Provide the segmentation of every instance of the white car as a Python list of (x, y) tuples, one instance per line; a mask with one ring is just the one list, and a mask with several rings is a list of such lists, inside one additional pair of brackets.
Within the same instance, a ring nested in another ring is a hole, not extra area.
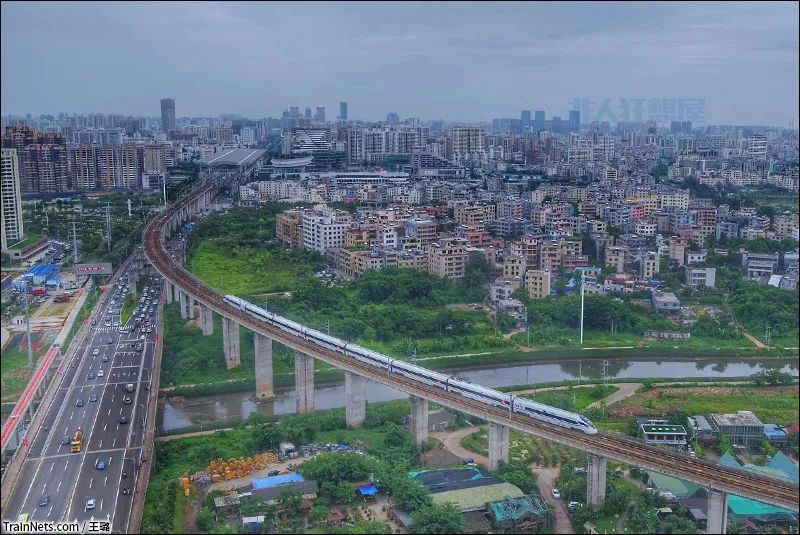
[(95, 348), (92, 353), (95, 356), (99, 355), (99, 348)]
[(103, 377), (104, 375), (104, 370), (100, 369), (97, 373), (97, 377)]
[(561, 497), (560, 493), (558, 489), (552, 489), (552, 495), (554, 499), (560, 499)]
[(87, 499), (86, 504), (86, 510), (90, 510), (95, 508), (96, 504), (96, 500), (94, 499)]

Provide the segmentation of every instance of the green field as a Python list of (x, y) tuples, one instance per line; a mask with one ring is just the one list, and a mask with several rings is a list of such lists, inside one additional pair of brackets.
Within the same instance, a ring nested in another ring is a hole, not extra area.
[(597, 386), (575, 387), (558, 390), (552, 390), (536, 393), (535, 397), (530, 392), (521, 396), (533, 400), (538, 402), (571, 411), (581, 411), (585, 409), (593, 403), (605, 398), (619, 390), (619, 387), (611, 385), (606, 386), (598, 385)]
[[(547, 467), (557, 466), (571, 460), (579, 461), (586, 457), (583, 453), (577, 450), (551, 442), (540, 437), (525, 434), (512, 430), (509, 437), (509, 460)], [(488, 426), (481, 426), (480, 431), (464, 437), (461, 441), (461, 446), (469, 450), (488, 457)]]
[[(2, 401), (7, 402), (16, 401), (31, 377), (31, 373), (28, 367), (27, 356), (27, 352), (23, 351), (18, 348), (8, 350), (4, 350), (0, 362), (0, 373), (2, 376)], [(40, 358), (41, 353), (33, 352), (34, 364)]]
[(689, 415), (707, 415), (711, 413), (733, 413), (739, 410), (750, 410), (765, 423), (775, 423), (786, 425), (797, 421), (799, 416), (798, 403), (798, 387), (796, 386), (752, 388), (748, 387), (719, 387), (713, 386), (678, 388), (664, 386), (641, 392), (608, 408), (609, 418), (615, 420), (625, 419), (636, 414), (661, 415), (679, 411)]
[(22, 249), (29, 246), (34, 244), (43, 238), (42, 236), (37, 234), (28, 234), (24, 239), (14, 244), (9, 247), (11, 249)]

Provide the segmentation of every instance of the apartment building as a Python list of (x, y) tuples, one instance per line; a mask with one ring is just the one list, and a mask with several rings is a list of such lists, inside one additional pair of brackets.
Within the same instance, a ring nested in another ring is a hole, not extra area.
[(24, 233), (22, 213), (19, 163), (16, 149), (3, 148), (0, 169), (0, 181), (1, 188), (0, 203), (2, 214), (0, 218), (2, 229), (0, 229), (1, 248), (4, 252), (9, 246), (17, 243), (23, 239)]
[(462, 279), (465, 274), (465, 268), (468, 257), (466, 240), (458, 238), (445, 238), (428, 247), (428, 271), (437, 276), (452, 279)]
[(705, 268), (687, 267), (685, 274), (685, 284), (693, 288), (696, 288), (701, 285), (710, 288), (715, 287), (715, 282), (716, 268)]
[(408, 219), (404, 224), (405, 236), (407, 240), (416, 239), (420, 245), (428, 244), (436, 241), (437, 233), (436, 223), (430, 219)]
[(518, 278), (522, 278), (526, 271), (526, 261), (524, 256), (518, 255), (506, 255), (503, 265), (503, 277), (512, 278), (516, 277)]
[(530, 298), (537, 299), (543, 299), (549, 297), (550, 293), (550, 285), (551, 281), (550, 272), (547, 270), (528, 270), (525, 275), (525, 286)]
[(345, 242), (345, 233), (350, 225), (351, 217), (348, 213), (338, 210), (331, 210), (323, 206), (319, 206), (313, 211), (304, 212), (302, 216), (303, 245), (304, 249), (317, 251), (323, 255), (329, 248), (343, 247)]
[(476, 204), (460, 203), (453, 206), (454, 214), (454, 219), (457, 224), (476, 227), (482, 227), (490, 221), (495, 219), (497, 206), (493, 204)]
[(657, 273), (659, 273), (660, 258), (657, 252), (647, 252), (642, 258), (640, 265), (641, 267), (641, 278), (648, 279), (654, 278)]
[(626, 247), (618, 246), (612, 246), (610, 247), (606, 247), (604, 261), (606, 266), (613, 269), (618, 273), (624, 273), (625, 260), (627, 249)]
[(509, 243), (509, 250), (512, 255), (518, 255), (524, 257), (527, 265), (530, 266), (539, 266), (540, 250), (540, 238), (532, 235), (523, 235), (522, 237)]
[(303, 210), (290, 210), (280, 213), (276, 217), (276, 238), (286, 244), (291, 248), (296, 249), (303, 249), (304, 241), (304, 236), (302, 224), (302, 220)]

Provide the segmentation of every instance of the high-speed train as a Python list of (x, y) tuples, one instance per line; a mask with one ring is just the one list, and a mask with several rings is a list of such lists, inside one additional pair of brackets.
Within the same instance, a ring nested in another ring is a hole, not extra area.
[(480, 402), (507, 409), (513, 412), (563, 427), (579, 430), (588, 434), (596, 434), (597, 430), (593, 423), (584, 416), (504, 393), (459, 379), (396, 359), (391, 358), (376, 352), (325, 334), (265, 310), (235, 296), (225, 295), (225, 302), (263, 322), (267, 323), (293, 335), (300, 337), (374, 367), (418, 381)]

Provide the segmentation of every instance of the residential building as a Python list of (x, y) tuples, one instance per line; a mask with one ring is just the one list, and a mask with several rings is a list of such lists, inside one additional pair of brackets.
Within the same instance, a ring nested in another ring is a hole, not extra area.
[(466, 240), (458, 238), (444, 238), (428, 247), (428, 271), (437, 276), (452, 279), (462, 279), (465, 274), (465, 268), (468, 257), (466, 249)]
[(692, 288), (696, 288), (701, 285), (710, 288), (715, 287), (715, 282), (716, 268), (708, 268), (686, 267), (685, 284)]
[(654, 310), (658, 312), (676, 313), (680, 311), (680, 302), (677, 297), (673, 292), (653, 292), (651, 299), (651, 303)]
[(69, 163), (71, 179), (73, 186), (78, 190), (89, 190), (94, 189), (101, 184), (98, 157), (98, 147), (93, 145), (77, 145), (69, 148)]
[(490, 221), (496, 218), (496, 205), (492, 204), (476, 204), (460, 203), (453, 206), (454, 214), (454, 219), (457, 224), (476, 227), (481, 227)]
[(717, 428), (720, 435), (727, 435), (732, 444), (750, 447), (759, 447), (764, 437), (764, 425), (757, 416), (750, 411), (741, 410), (733, 414), (711, 414), (709, 418)]
[(24, 231), (22, 213), (19, 163), (16, 149), (2, 148), (2, 155), (0, 169), (1, 190), (0, 201), (2, 213), (0, 220), (2, 227), (0, 231), (0, 239), (2, 239), (1, 250), (6, 251), (10, 245), (14, 245), (22, 240), (24, 236)]
[(289, 210), (276, 215), (276, 238), (285, 243), (291, 248), (296, 249), (302, 249), (304, 245), (302, 219), (303, 212), (300, 210)]
[(161, 98), (161, 128), (162, 132), (169, 135), (170, 132), (174, 131), (176, 127), (175, 106), (175, 101), (171, 98)]
[(416, 239), (420, 245), (432, 243), (436, 240), (437, 233), (436, 224), (432, 219), (410, 219), (404, 222), (406, 242), (410, 241), (410, 239)]
[(337, 210), (331, 210), (321, 204), (312, 211), (304, 212), (302, 216), (303, 248), (307, 250), (314, 250), (324, 255), (329, 248), (343, 247), (345, 242), (345, 232), (350, 224), (350, 214)]
[(550, 293), (550, 285), (551, 281), (550, 272), (547, 270), (528, 270), (525, 275), (525, 281), (526, 289), (530, 298), (535, 299), (543, 299), (549, 297)]
[(514, 278), (521, 278), (525, 275), (526, 269), (526, 262), (524, 257), (520, 255), (506, 255), (503, 265), (503, 277)]
[(627, 248), (620, 246), (613, 246), (605, 248), (605, 257), (604, 262), (606, 267), (613, 268), (618, 273), (624, 272), (625, 260)]
[(685, 446), (687, 442), (687, 432), (683, 425), (669, 425), (659, 424), (657, 425), (643, 424), (640, 427), (642, 434), (644, 443), (648, 445), (652, 445)]
[(654, 252), (647, 252), (642, 258), (640, 265), (641, 265), (641, 274), (642, 278), (649, 279), (653, 278), (659, 272), (660, 260), (658, 253)]

